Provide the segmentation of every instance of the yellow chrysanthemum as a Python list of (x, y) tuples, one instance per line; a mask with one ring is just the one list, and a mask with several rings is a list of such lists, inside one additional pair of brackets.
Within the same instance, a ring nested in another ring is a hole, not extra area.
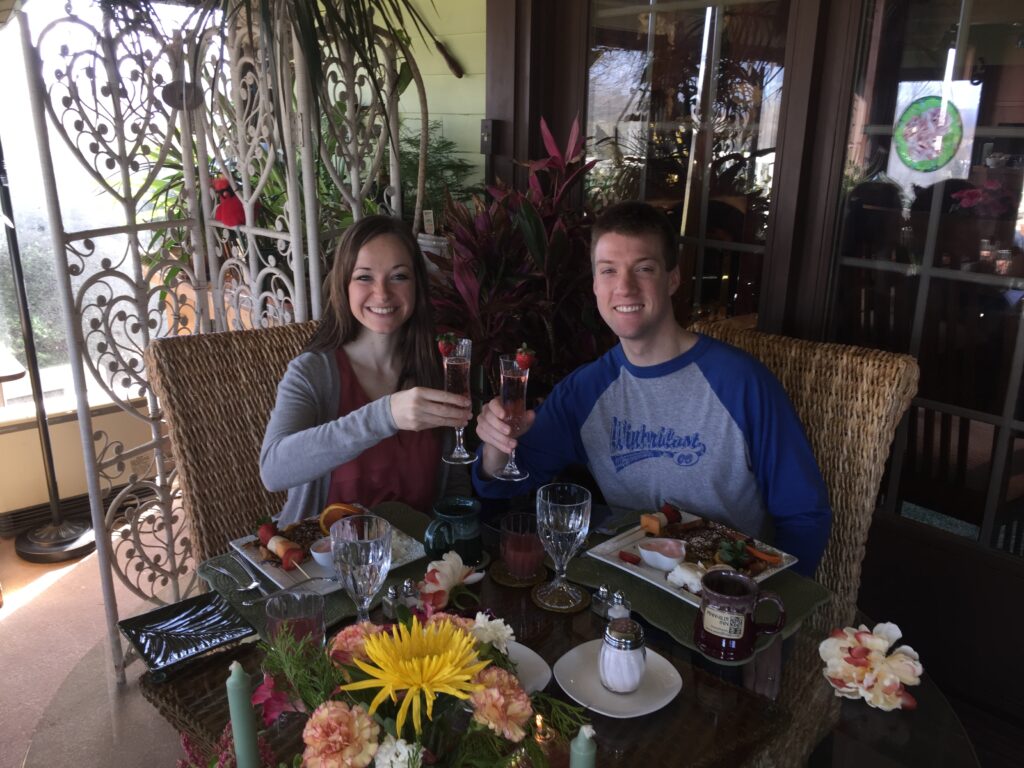
[(397, 692), (406, 691), (397, 715), (397, 732), (400, 736), (410, 708), (417, 738), (422, 733), (421, 694), (426, 703), (426, 718), (432, 719), (434, 701), (438, 695), (445, 694), (466, 700), (471, 693), (484, 688), (481, 684), (471, 682), (475, 675), (491, 662), (478, 659), (472, 635), (447, 620), (424, 626), (414, 617), (410, 629), (400, 623), (390, 632), (366, 637), (364, 651), (368, 661), (356, 658), (353, 663), (371, 678), (341, 686), (343, 690), (380, 689), (371, 703), (369, 712), (373, 714), (385, 699), (398, 700)]

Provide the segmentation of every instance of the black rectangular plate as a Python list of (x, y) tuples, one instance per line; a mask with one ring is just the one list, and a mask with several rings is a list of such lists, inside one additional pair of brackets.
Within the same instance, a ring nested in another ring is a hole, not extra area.
[(164, 672), (174, 665), (218, 647), (254, 634), (254, 628), (216, 592), (209, 592), (118, 622), (119, 629), (135, 648), (151, 672)]

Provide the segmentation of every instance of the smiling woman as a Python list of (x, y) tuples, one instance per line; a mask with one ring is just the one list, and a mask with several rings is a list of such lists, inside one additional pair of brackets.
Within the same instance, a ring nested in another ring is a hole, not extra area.
[(446, 495), (466, 495), (469, 487), (466, 473), (441, 462), (442, 439), (438, 427), (465, 427), (471, 414), (469, 398), (441, 390), (440, 361), (436, 352), (424, 259), (407, 226), (398, 218), (370, 215), (347, 230), (339, 245), (327, 284), (328, 303), (321, 324), (305, 352), (293, 361), (280, 385), (261, 453), (261, 474), (268, 489), (290, 492), (279, 522), (290, 523), (319, 513), (328, 503), (357, 502), (370, 506), (393, 499), (426, 512), (437, 498)]

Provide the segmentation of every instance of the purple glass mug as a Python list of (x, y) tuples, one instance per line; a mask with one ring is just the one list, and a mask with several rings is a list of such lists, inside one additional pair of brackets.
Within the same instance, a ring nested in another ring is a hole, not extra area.
[[(742, 661), (753, 654), (756, 637), (778, 633), (784, 626), (786, 617), (783, 602), (779, 596), (770, 592), (761, 592), (757, 583), (751, 578), (736, 571), (717, 569), (707, 572), (702, 579), (701, 605), (694, 626), (694, 640), (698, 649), (707, 656), (725, 661)], [(777, 606), (779, 614), (775, 623), (754, 623), (753, 616), (757, 607), (761, 602), (771, 602)]]

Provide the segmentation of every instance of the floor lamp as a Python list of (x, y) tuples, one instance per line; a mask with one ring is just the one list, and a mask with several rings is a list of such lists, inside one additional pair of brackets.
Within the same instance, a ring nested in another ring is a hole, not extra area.
[(0, 205), (2, 209), (2, 224), (5, 229), (18, 307), (28, 374), (30, 380), (48, 490), (51, 516), (50, 522), (19, 534), (16, 539), (15, 548), (18, 555), (27, 561), (41, 563), (53, 563), (82, 557), (95, 549), (95, 533), (88, 522), (64, 520), (60, 507), (60, 497), (56, 479), (49, 431), (24, 280), (3, 151), (2, 137), (0, 139)]

